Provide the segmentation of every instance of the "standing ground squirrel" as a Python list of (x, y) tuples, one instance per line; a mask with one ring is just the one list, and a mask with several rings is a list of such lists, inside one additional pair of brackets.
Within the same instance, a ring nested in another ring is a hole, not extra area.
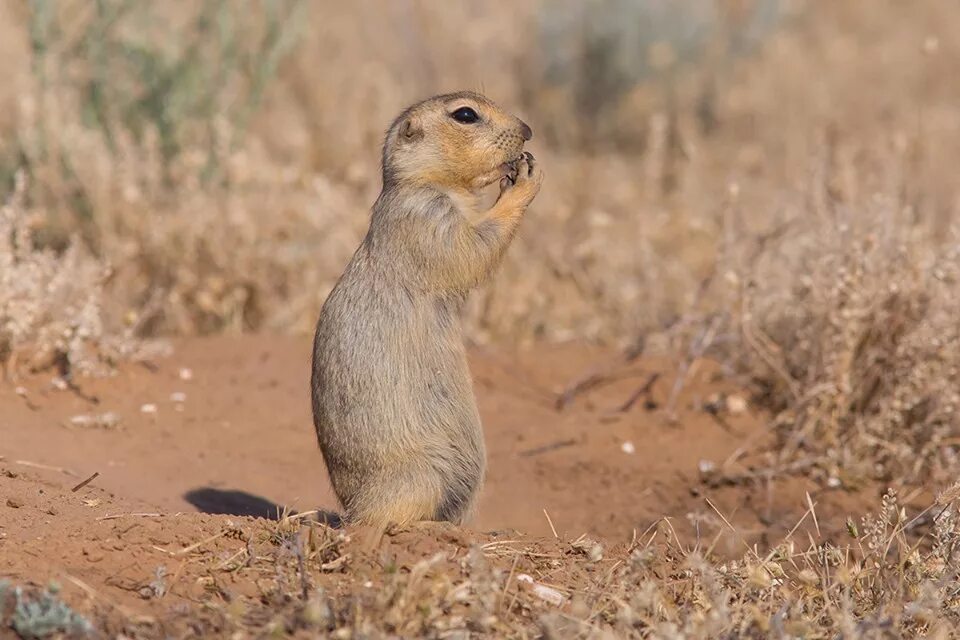
[[(433, 97), (408, 108), (390, 125), (383, 147), (383, 189), (373, 207), (369, 230), (322, 308), (315, 335), (311, 384), (314, 421), (322, 454), (335, 492), (344, 508), (346, 521), (383, 527), (427, 520), (461, 523), (468, 516), (484, 476), (485, 448), (462, 338), (460, 312), (469, 291), (483, 282), (499, 262), (527, 208), (540, 189), (543, 174), (523, 144), (533, 136), (530, 127), (478, 93), (462, 92)], [(482, 212), (480, 190), (498, 181), (501, 189), (495, 205)]]

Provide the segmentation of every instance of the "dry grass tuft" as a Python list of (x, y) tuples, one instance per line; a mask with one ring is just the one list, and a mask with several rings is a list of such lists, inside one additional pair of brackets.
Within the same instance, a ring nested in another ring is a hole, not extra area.
[(74, 373), (93, 374), (109, 371), (114, 363), (137, 354), (142, 345), (127, 332), (112, 332), (105, 328), (103, 309), (103, 289), (110, 272), (102, 263), (92, 257), (75, 238), (62, 253), (36, 248), (32, 226), (38, 217), (26, 209), (23, 200), (24, 188), (21, 180), (10, 200), (0, 208), (0, 362), (8, 377), (24, 371), (35, 371), (56, 367), (62, 376), (67, 378)]
[(960, 330), (957, 325), (960, 303), (955, 293), (960, 276), (959, 238), (951, 232), (936, 240), (919, 228), (908, 234), (911, 224), (901, 219), (909, 211), (882, 209), (851, 217), (811, 235), (810, 242), (785, 241), (770, 249), (778, 264), (765, 264), (763, 276), (754, 274), (743, 292), (740, 329), (751, 349), (744, 363), (773, 406), (782, 409), (775, 422), (780, 460), (813, 455), (821, 457), (821, 479), (833, 485), (851, 485), (864, 478), (908, 482), (948, 482), (955, 474), (960, 433)]

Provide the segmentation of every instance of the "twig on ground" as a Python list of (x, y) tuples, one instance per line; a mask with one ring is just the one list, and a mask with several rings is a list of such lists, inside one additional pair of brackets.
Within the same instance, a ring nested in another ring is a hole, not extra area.
[(164, 515), (160, 513), (141, 512), (139, 513), (132, 513), (110, 514), (103, 516), (97, 518), (97, 521), (112, 520), (127, 517), (161, 517)]
[(319, 510), (312, 510), (308, 511), (290, 514), (283, 517), (282, 519), (286, 521), (290, 521), (302, 519), (310, 516), (319, 514)]
[(531, 457), (577, 444), (577, 439), (568, 439), (566, 440), (560, 440), (541, 446), (525, 450), (519, 452), (518, 455), (522, 457)]
[(543, 512), (547, 520), (553, 534), (554, 538), (559, 539), (559, 537), (552, 521), (549, 514), (544, 507)]
[(72, 477), (79, 477), (79, 474), (69, 469), (25, 460), (16, 460), (12, 463), (23, 466), (62, 473)]
[(733, 435), (741, 436), (743, 434), (732, 427), (716, 406), (712, 405), (708, 405), (704, 407), (705, 412), (725, 431)]
[(517, 553), (514, 557), (510, 572), (502, 590), (498, 607), (499, 610), (502, 611), (507, 592), (515, 574), (517, 565), (518, 565), (521, 556)]
[(206, 538), (193, 544), (174, 552), (169, 552), (171, 555), (178, 556), (186, 555), (202, 546), (222, 537), (228, 533), (229, 529), (224, 529), (216, 534), (209, 536)]
[(557, 397), (555, 403), (555, 408), (560, 411), (568, 407), (578, 395), (602, 385), (615, 379), (613, 375), (616, 370), (632, 363), (643, 354), (645, 346), (645, 340), (641, 338), (622, 353), (618, 357), (613, 363), (597, 368), (571, 382)]
[(83, 488), (99, 476), (101, 474), (98, 472), (94, 472), (93, 474), (84, 480), (79, 483), (71, 489), (71, 492), (76, 492)]
[(689, 378), (695, 373), (704, 354), (713, 343), (721, 324), (722, 316), (715, 315), (689, 348), (687, 356), (680, 364), (666, 407), (668, 419), (671, 423), (676, 422), (676, 404), (680, 394)]
[(661, 373), (655, 372), (650, 375), (645, 383), (636, 391), (621, 405), (609, 413), (624, 413), (630, 410), (637, 401), (642, 397), (646, 397), (648, 403), (652, 403), (650, 397), (654, 384), (659, 380)]

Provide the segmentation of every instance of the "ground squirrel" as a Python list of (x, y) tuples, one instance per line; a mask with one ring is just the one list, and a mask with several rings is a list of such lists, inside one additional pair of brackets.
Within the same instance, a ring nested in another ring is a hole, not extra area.
[[(485, 472), (485, 446), (462, 338), (460, 311), (468, 292), (483, 282), (499, 262), (529, 204), (539, 191), (543, 175), (533, 156), (522, 147), (533, 135), (529, 126), (478, 93), (462, 92), (433, 97), (408, 108), (390, 126), (382, 149), (383, 188), (373, 207), (369, 230), (322, 308), (315, 335), (311, 386), (315, 428), (332, 485), (342, 505), (346, 521), (377, 526), (425, 521), (462, 522), (469, 514)], [(499, 181), (500, 194), (492, 208), (482, 211), (481, 189)]]

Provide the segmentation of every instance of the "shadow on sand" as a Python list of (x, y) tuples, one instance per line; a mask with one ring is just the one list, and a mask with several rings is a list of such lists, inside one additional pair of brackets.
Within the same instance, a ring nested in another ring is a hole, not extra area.
[[(242, 516), (247, 516), (278, 520), (283, 512), (283, 507), (262, 497), (239, 490), (226, 490), (209, 487), (201, 487), (187, 492), (184, 497), (190, 504), (203, 513)], [(311, 518), (335, 528), (342, 526), (341, 518), (337, 513), (324, 510), (317, 510), (319, 512)], [(298, 512), (290, 510), (287, 515), (294, 515)]]

